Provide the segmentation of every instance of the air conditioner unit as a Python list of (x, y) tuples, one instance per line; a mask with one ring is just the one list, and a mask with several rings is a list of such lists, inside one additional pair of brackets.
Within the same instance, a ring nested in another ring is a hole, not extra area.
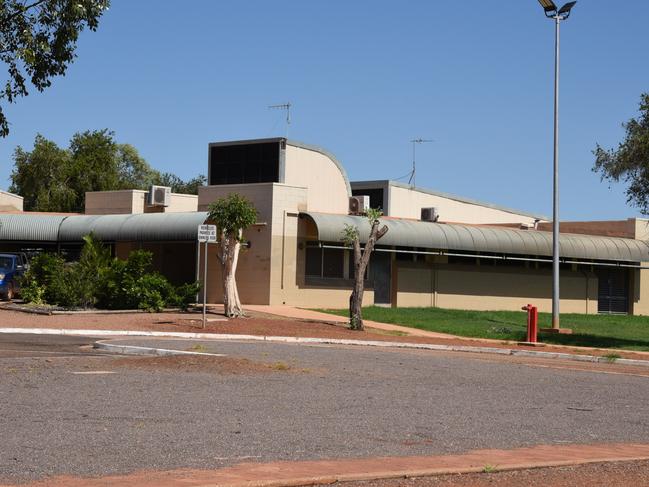
[(168, 207), (170, 202), (171, 189), (170, 187), (152, 185), (149, 190), (148, 197), (148, 206), (161, 206)]
[(433, 222), (437, 222), (439, 218), (439, 214), (437, 208), (435, 207), (428, 207), (424, 208), (421, 208), (421, 219), (422, 221)]
[(370, 197), (366, 195), (360, 195), (356, 196), (349, 197), (349, 213), (353, 215), (360, 215), (365, 214), (370, 207)]

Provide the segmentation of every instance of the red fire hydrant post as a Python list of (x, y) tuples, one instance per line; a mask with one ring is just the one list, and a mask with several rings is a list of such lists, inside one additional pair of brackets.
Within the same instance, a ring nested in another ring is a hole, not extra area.
[(522, 311), (523, 310), (527, 311), (527, 331), (526, 342), (531, 343), (537, 343), (538, 327), (538, 311), (537, 307), (530, 304), (522, 307)]

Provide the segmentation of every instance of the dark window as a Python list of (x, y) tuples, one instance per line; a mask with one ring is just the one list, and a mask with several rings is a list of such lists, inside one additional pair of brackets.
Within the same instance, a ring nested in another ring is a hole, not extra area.
[(344, 278), (344, 250), (338, 249), (325, 248), (323, 258), (323, 277), (336, 278)]
[(309, 277), (340, 278), (344, 278), (344, 256), (345, 250), (341, 249), (324, 248), (307, 246), (306, 252), (305, 275)]
[(362, 195), (366, 195), (370, 197), (370, 208), (379, 208), (385, 211), (384, 205), (384, 201), (383, 194), (384, 192), (382, 187), (378, 189), (352, 189), (352, 195), (357, 196)]
[(274, 182), (279, 182), (279, 161), (280, 149), (279, 142), (272, 142), (268, 143), (243, 144), (211, 146), (210, 151), (210, 185)]
[(305, 275), (313, 277), (321, 277), (322, 261), (322, 249), (318, 247), (306, 247), (306, 258)]

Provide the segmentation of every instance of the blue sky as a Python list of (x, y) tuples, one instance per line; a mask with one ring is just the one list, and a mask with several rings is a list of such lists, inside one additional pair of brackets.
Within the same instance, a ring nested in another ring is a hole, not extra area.
[[(73, 132), (106, 127), (115, 131), (118, 141), (133, 144), (154, 167), (188, 178), (207, 171), (207, 142), (284, 135), (283, 112), (267, 109), (268, 105), (290, 101), (293, 105), (290, 138), (328, 148), (342, 162), (352, 180), (396, 178), (408, 172), (411, 162), (411, 138), (432, 138), (435, 142), (418, 147), (418, 185), (542, 214), (551, 214), (553, 53), (553, 22), (545, 19), (537, 0), (494, 2), (467, 0), (462, 2), (357, 0), (297, 1), (194, 1), (114, 0), (97, 32), (81, 35), (76, 63), (44, 93), (33, 93), (7, 109), (12, 135), (0, 141), (0, 189), (8, 187), (14, 147), (30, 148), (37, 132), (65, 147)], [(604, 219), (633, 217), (639, 213), (625, 203), (624, 186), (603, 184), (591, 170), (595, 143), (611, 148), (623, 138), (622, 122), (636, 115), (640, 93), (649, 90), (649, 29), (649, 3), (645, 0), (610, 1), (580, 0), (568, 21), (562, 25), (561, 132), (561, 219)], [(609, 6), (621, 4), (623, 8), (612, 13)]]

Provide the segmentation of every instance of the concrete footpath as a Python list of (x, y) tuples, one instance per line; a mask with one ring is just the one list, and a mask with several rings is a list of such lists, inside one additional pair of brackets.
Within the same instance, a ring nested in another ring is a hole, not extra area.
[[(344, 324), (350, 322), (347, 317), (284, 305), (244, 305), (245, 310), (288, 318), (310, 321)], [(454, 339), (461, 338), (454, 335), (423, 330), (397, 325), (378, 322), (364, 319), (363, 322), (366, 327), (380, 330), (390, 332), (402, 333), (410, 336), (435, 338)]]

